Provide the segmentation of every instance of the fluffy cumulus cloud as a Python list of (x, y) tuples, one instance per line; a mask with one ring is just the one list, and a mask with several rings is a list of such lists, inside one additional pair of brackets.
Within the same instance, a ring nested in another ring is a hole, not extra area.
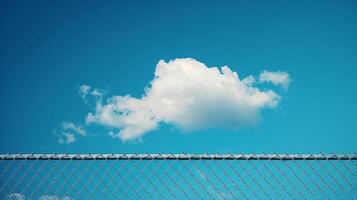
[(58, 143), (63, 144), (70, 144), (78, 140), (78, 137), (82, 137), (87, 136), (87, 132), (85, 128), (81, 125), (77, 125), (71, 122), (63, 122), (60, 128), (54, 130), (54, 134), (57, 135), (58, 139)]
[[(109, 135), (115, 138), (125, 141), (141, 139), (143, 135), (158, 128), (161, 123), (171, 124), (178, 127), (182, 130), (187, 132), (211, 128), (233, 128), (233, 129), (256, 124), (259, 120), (261, 110), (266, 109), (274, 109), (279, 103), (281, 97), (277, 92), (267, 88), (262, 89), (262, 83), (269, 82), (287, 89), (290, 81), (289, 74), (285, 72), (272, 72), (264, 71), (259, 77), (259, 82), (252, 76), (248, 76), (242, 79), (237, 73), (231, 70), (228, 66), (219, 67), (210, 67), (194, 59), (187, 58), (183, 59), (177, 59), (166, 62), (162, 60), (157, 63), (154, 78), (145, 90), (145, 94), (140, 98), (136, 98), (129, 95), (124, 96), (120, 95), (104, 99), (100, 92), (100, 98), (97, 98), (96, 106), (93, 112), (88, 113), (86, 120), (87, 125), (94, 124), (104, 126), (110, 129)], [(84, 99), (89, 94), (95, 96), (98, 90), (87, 86), (81, 86), (80, 92)]]

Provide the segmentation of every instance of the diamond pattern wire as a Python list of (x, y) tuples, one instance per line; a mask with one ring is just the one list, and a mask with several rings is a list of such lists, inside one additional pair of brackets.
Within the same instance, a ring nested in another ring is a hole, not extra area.
[(153, 199), (176, 200), (185, 199), (200, 200), (213, 199), (342, 199), (357, 199), (357, 155), (326, 155), (320, 154), (310, 155), (254, 154), (250, 155), (238, 154), (232, 155), (218, 154), (83, 154), (9, 154), (0, 156), (0, 199), (15, 200), (66, 200), (77, 199), (81, 200), (94, 199), (138, 199), (142, 200)]

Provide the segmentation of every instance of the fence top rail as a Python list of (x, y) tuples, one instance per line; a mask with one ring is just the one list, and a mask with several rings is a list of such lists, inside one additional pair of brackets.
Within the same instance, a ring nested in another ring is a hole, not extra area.
[(357, 154), (0, 154), (0, 160), (357, 160)]

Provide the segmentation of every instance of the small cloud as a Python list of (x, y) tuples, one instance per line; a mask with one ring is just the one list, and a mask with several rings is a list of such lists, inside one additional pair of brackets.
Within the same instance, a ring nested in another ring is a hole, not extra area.
[(279, 71), (277, 72), (264, 71), (260, 74), (259, 79), (259, 81), (263, 83), (264, 82), (271, 83), (275, 85), (283, 87), (286, 91), (287, 90), (290, 84), (291, 80), (290, 81), (290, 76), (288, 73)]
[(91, 88), (90, 86), (84, 84), (80, 86), (79, 89), (79, 93), (82, 98), (86, 101), (88, 100), (86, 98)]
[[(186, 132), (211, 128), (226, 128), (233, 129), (256, 124), (261, 118), (260, 114), (263, 109), (274, 109), (279, 103), (281, 99), (280, 95), (271, 89), (260, 89), (255, 78), (250, 75), (243, 79), (240, 79), (237, 72), (232, 71), (227, 65), (220, 68), (207, 66), (203, 63), (191, 58), (186, 58), (182, 59), (177, 59), (166, 62), (162, 60), (157, 63), (154, 79), (150, 82), (150, 86), (145, 88), (145, 94), (140, 98), (118, 95), (105, 99), (97, 99), (94, 111), (87, 114), (86, 119), (86, 125), (94, 124), (103, 126), (110, 129), (109, 135), (114, 138), (118, 138), (123, 141), (141, 140), (142, 136), (151, 131), (158, 129), (161, 123), (172, 124)], [(287, 89), (290, 82), (289, 74), (285, 72), (272, 72), (264, 71), (259, 78), (259, 82), (269, 82)], [(90, 93), (90, 87), (87, 85), (85, 92)], [(92, 90), (93, 96), (100, 94)]]
[(12, 193), (8, 195), (5, 197), (5, 200), (24, 200), (26, 199), (24, 195), (19, 193)]
[(87, 136), (87, 132), (85, 128), (83, 126), (74, 124), (75, 123), (69, 122), (63, 122), (60, 128), (56, 130), (54, 130), (54, 134), (58, 136), (58, 143), (62, 144), (66, 144), (68, 145), (78, 140), (78, 136), (82, 137)]
[(93, 92), (89, 93), (95, 97), (102, 97), (103, 93), (104, 92), (98, 89), (94, 89), (94, 90), (91, 91)]
[(71, 200), (71, 198), (67, 196), (65, 196), (62, 198), (58, 197), (60, 196), (54, 195), (43, 195), (38, 199), (41, 200)]
[(74, 135), (74, 134), (62, 132), (59, 136), (58, 143), (62, 144), (66, 144), (68, 145), (76, 141), (77, 140), (75, 136)]
[[(71, 200), (71, 198), (67, 196), (62, 197), (62, 198), (56, 195), (43, 195), (41, 196), (40, 196), (38, 200)], [(26, 196), (22, 194), (18, 193), (12, 193), (8, 195), (5, 198), (5, 200), (26, 200)]]
[(70, 131), (80, 134), (78, 135), (87, 136), (87, 133), (84, 127), (80, 125), (75, 125), (74, 123), (70, 122), (63, 122), (62, 125), (62, 129), (66, 131)]
[(89, 95), (95, 98), (95, 99), (99, 99), (103, 96), (104, 92), (103, 90), (97, 89), (95, 88), (93, 89), (89, 86), (85, 84), (84, 84), (79, 87), (79, 94), (85, 102), (86, 104), (88, 100), (88, 95)]

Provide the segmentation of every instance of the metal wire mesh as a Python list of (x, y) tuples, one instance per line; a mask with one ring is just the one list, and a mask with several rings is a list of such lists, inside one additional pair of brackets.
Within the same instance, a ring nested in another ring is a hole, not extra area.
[(0, 199), (20, 199), (59, 200), (82, 199), (187, 199), (324, 199), (357, 199), (357, 155), (240, 155), (221, 155), (135, 154), (60, 154), (12, 154), (8, 155), (0, 155)]

